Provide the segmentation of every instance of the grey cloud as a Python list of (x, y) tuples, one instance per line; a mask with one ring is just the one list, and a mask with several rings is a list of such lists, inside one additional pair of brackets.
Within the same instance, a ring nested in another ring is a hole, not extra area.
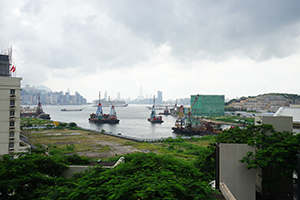
[(139, 37), (148, 39), (158, 46), (166, 42), (172, 47), (172, 55), (179, 57), (193, 59), (227, 59), (228, 55), (238, 53), (258, 61), (269, 59), (274, 56), (279, 58), (291, 55), (297, 51), (299, 35), (294, 33), (299, 33), (300, 13), (298, 9), (300, 8), (300, 2), (295, 0), (287, 1), (276, 0), (274, 1), (188, 1), (140, 1), (134, 0), (132, 1), (124, 1), (117, 3), (114, 1), (107, 5), (108, 9), (108, 13), (111, 18), (121, 23)]

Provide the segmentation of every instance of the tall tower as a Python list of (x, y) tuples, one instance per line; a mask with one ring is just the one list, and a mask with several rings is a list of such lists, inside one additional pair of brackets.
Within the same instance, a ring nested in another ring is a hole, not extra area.
[(104, 100), (107, 100), (107, 91), (105, 91), (104, 94)]
[(157, 103), (160, 104), (162, 103), (162, 92), (160, 91), (158, 91)]
[(140, 87), (140, 95), (138, 96), (138, 100), (140, 100), (144, 99), (143, 94), (143, 89), (144, 88)]

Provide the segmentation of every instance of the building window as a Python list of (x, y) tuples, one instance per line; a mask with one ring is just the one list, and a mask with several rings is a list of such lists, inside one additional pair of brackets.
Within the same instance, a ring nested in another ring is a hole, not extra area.
[(15, 100), (10, 100), (10, 104), (11, 106), (15, 105)]
[(9, 148), (14, 148), (14, 143), (9, 143)]
[(14, 126), (14, 121), (10, 121), (10, 126)]
[(11, 96), (13, 94), (15, 94), (15, 89), (11, 89), (10, 92)]
[(14, 136), (14, 132), (10, 132), (9, 135), (10, 138), (13, 138)]
[(15, 115), (15, 111), (10, 111), (10, 116), (14, 116)]

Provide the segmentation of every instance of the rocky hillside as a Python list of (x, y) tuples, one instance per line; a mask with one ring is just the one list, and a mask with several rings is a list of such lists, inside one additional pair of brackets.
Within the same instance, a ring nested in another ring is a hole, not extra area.
[(255, 111), (260, 111), (258, 112), (266, 111), (275, 112), (279, 109), (278, 108), (283, 106), (290, 107), (290, 105), (295, 104), (300, 104), (300, 95), (295, 94), (275, 93), (271, 93), (267, 94), (264, 94), (252, 97), (253, 96), (246, 97), (242, 97), (239, 99), (234, 99), (227, 103), (226, 110), (240, 110)]

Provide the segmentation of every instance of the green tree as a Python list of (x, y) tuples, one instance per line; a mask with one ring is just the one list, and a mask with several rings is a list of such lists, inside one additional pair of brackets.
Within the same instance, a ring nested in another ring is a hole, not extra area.
[(38, 189), (58, 184), (60, 182), (65, 180), (59, 176), (63, 169), (67, 167), (64, 163), (60, 162), (56, 159), (45, 155), (44, 152), (40, 150), (36, 152), (19, 154), (19, 159), (11, 159), (11, 157), (7, 155), (2, 156), (0, 160), (0, 199), (36, 199), (40, 197), (40, 194)]
[[(255, 147), (256, 151), (255, 153), (249, 151), (240, 161), (240, 162), (249, 164), (247, 166), (248, 169), (255, 169), (259, 167), (262, 171), (260, 175), (262, 179), (262, 184), (264, 189), (267, 190), (270, 195), (270, 198), (272, 198), (271, 189), (276, 187), (276, 182), (283, 176), (291, 177), (293, 171), (297, 169), (297, 158), (296, 156), (300, 149), (300, 134), (295, 135), (290, 132), (276, 132), (272, 125), (263, 124), (263, 125), (254, 126), (254, 125), (246, 127), (245, 129), (235, 128), (223, 131), (223, 133), (219, 134), (216, 138), (216, 143), (244, 143)], [(274, 170), (276, 167), (276, 173), (274, 176)]]
[[(272, 189), (276, 188), (278, 180), (283, 176), (292, 177), (293, 171), (297, 169), (297, 156), (296, 156), (300, 149), (300, 135), (295, 135), (290, 132), (277, 132), (271, 127), (267, 127), (263, 128), (263, 124), (262, 126), (258, 126), (259, 129), (262, 128), (261, 130), (257, 130), (254, 138), (249, 139), (248, 144), (256, 147), (256, 153), (248, 152), (247, 154), (240, 162), (248, 164), (247, 169), (255, 169), (258, 167), (263, 171), (260, 175), (262, 178), (262, 185), (270, 195), (270, 199), (272, 199)], [(276, 170), (276, 173), (273, 171)]]
[(202, 182), (203, 174), (199, 172), (195, 166), (185, 161), (168, 156), (162, 155), (157, 155), (153, 153), (139, 153), (135, 154), (129, 154), (125, 156), (125, 163), (120, 165), (113, 169), (107, 170), (97, 167), (86, 172), (76, 175), (71, 179), (72, 183), (68, 185), (50, 187), (43, 199), (125, 199), (145, 199), (143, 200), (152, 199), (213, 199), (211, 189), (207, 182), (203, 181)]

